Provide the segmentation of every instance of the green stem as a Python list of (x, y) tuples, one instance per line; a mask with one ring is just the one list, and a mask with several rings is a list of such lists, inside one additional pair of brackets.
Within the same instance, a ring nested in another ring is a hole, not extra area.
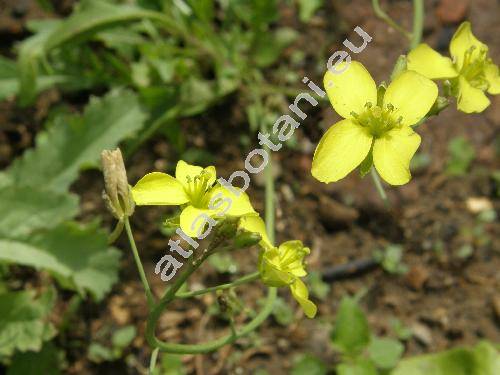
[(157, 358), (159, 353), (159, 349), (157, 348), (155, 348), (152, 353), (150, 361), (149, 369), (148, 374), (151, 375), (154, 373), (154, 370), (156, 366)]
[(266, 231), (268, 235), (270, 242), (274, 245), (275, 237), (275, 204), (274, 181), (272, 163), (272, 156), (271, 152), (267, 146), (265, 148), (269, 155), (269, 161), (265, 169), (265, 215)]
[(412, 39), (412, 34), (410, 33), (393, 20), (392, 19), (386, 12), (384, 12), (380, 5), (380, 4), (379, 0), (372, 0), (372, 6), (377, 17), (378, 17), (388, 24), (390, 26), (402, 33), (404, 36), (410, 40)]
[(277, 295), (277, 288), (269, 288), (268, 295), (263, 309), (250, 322), (234, 333), (227, 335), (215, 340), (204, 343), (194, 344), (180, 344), (161, 342), (155, 335), (155, 328), (158, 320), (161, 314), (169, 303), (176, 297), (176, 293), (189, 277), (204, 261), (212, 252), (205, 251), (199, 259), (188, 263), (187, 267), (183, 273), (178, 277), (149, 315), (146, 328), (146, 338), (151, 346), (170, 353), (179, 354), (198, 354), (211, 352), (227, 344), (231, 343), (253, 331), (266, 320), (273, 310), (274, 301)]
[(260, 276), (260, 272), (254, 272), (254, 273), (244, 276), (232, 282), (220, 285), (199, 290), (181, 293), (176, 294), (175, 297), (184, 299), (197, 296), (202, 295), (220, 290), (224, 290), (228, 289), (247, 283), (257, 280)]
[(386, 208), (390, 208), (390, 203), (387, 196), (383, 186), (377, 172), (376, 171), (374, 167), (372, 167), (370, 173), (371, 171), (371, 176), (377, 191), (384, 203), (386, 207)]
[(139, 256), (138, 250), (134, 239), (130, 224), (129, 218), (125, 216), (124, 222), (126, 231), (132, 250), (134, 258), (140, 277), (142, 283), (145, 290), (147, 299), (148, 305), (151, 309), (154, 305), (154, 298), (151, 291), (149, 284), (147, 280), (143, 266)]
[(114, 243), (118, 238), (121, 234), (123, 230), (124, 226), (124, 222), (123, 220), (119, 220), (116, 225), (113, 231), (108, 237), (108, 244), (110, 245)]
[(410, 50), (415, 49), (422, 40), (424, 21), (424, 0), (413, 0), (413, 28), (411, 40), (410, 45)]

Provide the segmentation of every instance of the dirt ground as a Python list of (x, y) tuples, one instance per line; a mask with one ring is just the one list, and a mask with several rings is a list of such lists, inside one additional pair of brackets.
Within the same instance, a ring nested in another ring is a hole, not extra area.
[[(362, 305), (376, 334), (391, 334), (390, 319), (396, 318), (414, 330), (414, 337), (407, 341), (405, 355), (433, 352), (460, 345), (473, 344), (483, 338), (500, 343), (500, 225), (497, 221), (481, 223), (473, 207), (479, 198), (491, 202), (498, 214), (500, 204), (491, 172), (500, 167), (497, 150), (500, 125), (500, 95), (482, 115), (465, 115), (450, 107), (436, 119), (428, 121), (418, 129), (423, 141), (419, 151), (430, 158), (430, 163), (418, 169), (409, 185), (387, 189), (393, 208), (386, 210), (368, 177), (361, 180), (356, 172), (338, 183), (327, 186), (316, 181), (310, 174), (312, 153), (322, 134), (338, 118), (327, 101), (307, 111), (308, 116), (299, 129), (296, 150), (282, 150), (273, 155), (276, 167), (277, 207), (277, 242), (300, 238), (311, 250), (308, 270), (322, 272), (332, 266), (371, 256), (375, 250), (391, 244), (401, 244), (404, 249), (403, 261), (410, 269), (406, 275), (393, 275), (379, 269), (331, 283), (331, 290), (324, 300), (315, 299), (320, 310), (315, 321), (304, 318), (286, 289), (279, 292), (296, 310), (296, 322), (284, 328), (271, 318), (252, 336), (212, 354), (183, 357), (186, 367), (197, 374), (251, 374), (260, 368), (274, 374), (287, 374), (297, 354), (312, 353), (333, 364), (337, 358), (329, 344), (329, 334), (341, 296), (366, 290)], [(74, 328), (58, 341), (78, 343), (67, 349), (68, 373), (136, 373), (149, 359), (150, 351), (143, 337), (147, 314), (146, 303), (126, 240), (122, 238), (117, 245), (124, 253), (119, 283), (101, 304), (84, 302), (74, 320)], [(323, 8), (308, 26), (296, 22), (294, 12), (284, 6), (280, 23), (300, 28), (302, 37), (289, 49), (303, 49), (306, 59), (296, 72), (320, 84), (327, 57), (340, 47), (344, 40), (358, 24), (374, 38), (367, 48), (357, 56), (378, 81), (387, 79), (397, 55), (405, 52), (406, 40), (374, 16), (367, 0), (346, 1), (332, 0)], [(233, 96), (204, 115), (181, 121), (189, 147), (209, 150), (219, 174), (225, 176), (243, 167), (246, 154), (257, 142), (253, 134), (247, 150), (235, 141), (248, 132), (244, 109), (240, 107), (238, 97)], [(470, 0), (467, 11), (460, 13), (459, 1), (448, 11), (442, 9), (449, 1), (426, 1), (425, 41), (444, 52), (456, 26), (465, 17), (472, 22), (475, 35), (489, 46), (493, 60), (500, 63), (499, 22), (500, 5), (494, 0)], [(6, 167), (11, 160), (33, 144), (33, 136), (43, 123), (49, 104), (66, 100), (60, 93), (51, 92), (40, 96), (35, 109), (20, 109), (10, 102), (0, 104), (0, 167)], [(208, 309), (215, 302), (212, 295), (194, 300), (177, 302), (161, 319), (158, 333), (162, 339), (174, 342), (193, 342), (214, 338), (228, 330), (224, 323), (210, 317)], [(156, 294), (160, 295), (166, 286), (153, 271), (154, 265), (166, 251), (168, 238), (161, 234), (158, 224), (168, 209), (138, 208), (133, 223), (149, 279)], [(130, 350), (133, 365), (120, 361), (97, 366), (87, 360), (86, 347), (98, 330), (105, 325), (117, 327), (133, 323), (140, 331)], [(172, 169), (176, 162), (175, 150), (161, 137), (155, 137), (128, 161), (130, 182), (134, 182), (149, 170)], [(108, 225), (112, 223), (100, 198), (102, 183), (98, 171), (84, 172), (72, 189), (80, 194), (84, 220), (100, 215)], [(475, 148), (476, 155), (469, 176), (451, 177), (443, 173), (446, 164), (448, 140), (459, 135), (465, 136)], [(2, 51), (25, 35), (22, 22), (44, 14), (28, 5), (29, 13), (14, 19), (3, 14), (0, 18)], [(394, 18), (410, 29), (411, 3), (407, 1), (383, 2)], [(230, 279), (229, 275), (218, 276), (213, 268), (208, 265), (193, 277), (192, 287), (207, 286)], [(262, 175), (252, 180), (249, 194), (257, 210), (264, 213)], [(257, 254), (256, 250), (236, 255), (241, 273), (254, 271)], [(240, 296), (252, 307), (264, 289), (249, 286), (238, 289)], [(64, 312), (72, 293), (61, 292), (63, 298), (56, 310)], [(36, 273), (19, 270), (28, 283), (35, 283)], [(471, 245), (472, 253), (465, 257), (460, 252), (464, 245)], [(78, 107), (80, 99), (71, 98), (69, 103)], [(61, 5), (60, 13), (66, 13), (68, 5)]]

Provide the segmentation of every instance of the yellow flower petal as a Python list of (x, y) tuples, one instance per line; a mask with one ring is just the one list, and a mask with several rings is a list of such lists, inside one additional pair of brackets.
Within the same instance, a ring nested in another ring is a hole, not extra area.
[(277, 247), (273, 247), (262, 251), (259, 257), (258, 267), (260, 275), (261, 281), (266, 285), (274, 287), (282, 287), (287, 286), (294, 282), (295, 276), (286, 270), (282, 269), (279, 251)]
[(459, 80), (457, 102), (457, 106), (458, 110), (467, 113), (479, 113), (485, 110), (489, 105), (490, 101), (482, 90), (473, 87), (464, 77), (460, 76)]
[(260, 234), (261, 240), (259, 243), (261, 246), (268, 249), (273, 247), (272, 243), (271, 243), (267, 234), (265, 224), (263, 220), (258, 216), (245, 216), (240, 219), (239, 227), (247, 231)]
[(438, 88), (436, 84), (429, 79), (413, 71), (406, 71), (401, 74), (390, 84), (385, 93), (383, 101), (385, 109), (389, 103), (394, 106), (394, 110), (393, 114), (395, 119), (402, 117), (402, 124), (406, 126), (410, 126), (415, 124), (423, 118), (428, 112), (434, 103), (438, 95)]
[(204, 171), (209, 176), (208, 185), (209, 187), (215, 182), (216, 176), (216, 172), (215, 167), (211, 166), (204, 168), (197, 166), (191, 165), (181, 160), (177, 163), (175, 175), (176, 179), (180, 181), (184, 186), (188, 186), (188, 181), (193, 181), (195, 177), (199, 175)]
[(455, 33), (450, 43), (450, 53), (453, 58), (458, 70), (462, 68), (466, 51), (468, 51), (471, 47), (475, 47), (472, 52), (471, 59), (474, 60), (479, 56), (481, 50), (488, 50), (488, 46), (481, 42), (472, 34), (470, 22), (463, 22), (459, 27)]
[(286, 271), (297, 277), (302, 277), (308, 275), (304, 267), (304, 256), (310, 253), (310, 248), (304, 247), (302, 242), (298, 240), (290, 240), (292, 241), (287, 241), (281, 244), (278, 249), (280, 259), (283, 269), (286, 269)]
[[(353, 60), (346, 70), (339, 74), (334, 74), (328, 70), (324, 77), (324, 85), (330, 101), (333, 107), (338, 114), (344, 118), (352, 118), (351, 111), (360, 114), (364, 111), (366, 102), (371, 102), (374, 106), (377, 102), (377, 89), (374, 81), (370, 74), (362, 64)], [(343, 69), (344, 63), (339, 65), (339, 70)]]
[(370, 150), (372, 142), (372, 136), (362, 127), (350, 120), (343, 120), (333, 125), (324, 135), (317, 146), (312, 163), (312, 174), (317, 180), (327, 183), (339, 180), (344, 177), (361, 163), (365, 158)]
[(180, 227), (184, 233), (190, 237), (198, 237), (206, 232), (209, 228), (205, 225), (215, 224), (215, 219), (212, 219), (212, 217), (215, 213), (215, 211), (206, 209), (199, 209), (190, 205), (182, 210), (180, 217)]
[(489, 63), (485, 68), (485, 75), (489, 85), (487, 92), (494, 95), (499, 94), (500, 94), (500, 79), (499, 70), (498, 66), (493, 63)]
[(159, 172), (154, 172), (146, 175), (138, 181), (132, 190), (133, 199), (137, 205), (178, 205), (186, 203), (189, 199), (186, 194), (182, 185), (173, 177), (167, 174)]
[(410, 70), (415, 71), (430, 79), (444, 79), (456, 77), (458, 74), (454, 67), (450, 58), (441, 55), (426, 44), (420, 44), (408, 54), (407, 61), (407, 69)]
[(313, 302), (309, 300), (309, 294), (306, 285), (298, 278), (294, 283), (289, 286), (293, 296), (296, 300), (301, 306), (305, 314), (309, 318), (314, 318), (317, 312), (317, 307)]
[(217, 207), (217, 199), (228, 199), (232, 201), (228, 209), (227, 208), (229, 204), (225, 202), (221, 204), (221, 207), (217, 209), (217, 212), (226, 211), (224, 215), (236, 217), (248, 215), (258, 215), (252, 206), (252, 205), (247, 194), (239, 189), (240, 193), (239, 196), (235, 194), (230, 190), (224, 187), (219, 185), (210, 190), (210, 200), (214, 199), (214, 206), (212, 207)]
[(410, 180), (411, 176), (409, 168), (410, 161), (418, 148), (421, 141), (420, 136), (409, 127), (394, 128), (384, 136), (375, 140), (373, 150), (373, 158), (376, 169), (382, 178), (391, 185), (401, 185), (406, 183)]

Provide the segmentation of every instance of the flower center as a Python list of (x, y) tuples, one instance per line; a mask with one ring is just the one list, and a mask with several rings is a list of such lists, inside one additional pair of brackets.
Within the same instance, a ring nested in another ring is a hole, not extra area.
[(486, 66), (488, 62), (487, 54), (487, 50), (485, 48), (481, 48), (477, 54), (473, 55), (473, 53), (476, 48), (475, 46), (471, 46), (464, 54), (464, 61), (460, 73), (473, 87), (480, 89), (484, 91), (488, 88), (488, 82), (486, 79), (484, 71)]
[(360, 114), (353, 112), (351, 114), (362, 127), (366, 128), (370, 135), (376, 138), (380, 137), (394, 128), (401, 125), (402, 117), (395, 119), (394, 116), (394, 106), (390, 103), (384, 108), (378, 105), (373, 106), (371, 102), (367, 102), (365, 105), (365, 111)]
[(201, 173), (193, 178), (189, 176), (186, 177), (187, 183), (187, 187), (185, 187), (185, 191), (190, 201), (191, 205), (197, 208), (207, 208), (209, 201), (209, 195), (206, 193), (211, 189), (211, 184), (209, 184), (210, 176), (206, 171), (202, 171)]

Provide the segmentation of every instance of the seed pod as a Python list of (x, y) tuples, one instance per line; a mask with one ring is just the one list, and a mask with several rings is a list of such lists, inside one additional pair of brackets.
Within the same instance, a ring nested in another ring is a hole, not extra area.
[(115, 218), (121, 220), (126, 216), (131, 216), (134, 211), (135, 204), (133, 200), (130, 187), (127, 180), (127, 177), (122, 155), (120, 148), (112, 151), (108, 150), (104, 150), (101, 154), (101, 159), (105, 185), (105, 189), (103, 196), (109, 209)]

